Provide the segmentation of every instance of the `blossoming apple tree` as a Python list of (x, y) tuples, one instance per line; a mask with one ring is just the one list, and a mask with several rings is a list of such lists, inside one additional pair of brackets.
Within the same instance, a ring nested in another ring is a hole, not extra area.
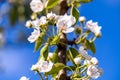
[[(40, 50), (40, 55), (37, 63), (33, 65), (32, 64), (31, 70), (37, 72), (39, 75), (41, 80), (49, 80), (48, 76), (51, 76), (52, 80), (86, 80), (97, 79), (102, 74), (102, 70), (98, 66), (98, 61), (96, 57), (93, 57), (87, 52), (90, 51), (94, 54), (96, 53), (96, 49), (94, 43), (95, 40), (101, 36), (101, 26), (99, 26), (97, 22), (92, 22), (94, 21), (90, 20), (87, 21), (85, 17), (78, 14), (80, 14), (78, 8), (82, 4), (87, 3), (92, 1), (90, 0), (31, 0), (30, 5), (30, 7), (33, 12), (31, 16), (31, 20), (26, 21), (26, 26), (29, 28), (33, 28), (33, 32), (31, 34), (28, 38), (28, 41), (31, 43), (35, 42), (35, 47), (34, 51), (36, 51)], [(75, 34), (73, 39), (69, 41), (68, 37), (67, 37), (69, 33), (71, 33)], [(20, 80), (29, 80), (29, 78), (23, 76)], [(51, 52), (51, 50), (52, 49), (55, 51)]]

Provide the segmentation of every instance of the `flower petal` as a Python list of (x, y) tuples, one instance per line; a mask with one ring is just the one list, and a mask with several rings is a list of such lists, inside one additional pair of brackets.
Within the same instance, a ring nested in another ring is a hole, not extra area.
[(75, 29), (72, 27), (71, 27), (67, 29), (62, 31), (64, 33), (70, 33), (74, 31)]

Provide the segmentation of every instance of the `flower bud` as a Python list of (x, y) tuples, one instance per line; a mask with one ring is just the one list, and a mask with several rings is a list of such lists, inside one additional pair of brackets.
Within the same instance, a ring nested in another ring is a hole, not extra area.
[(31, 16), (31, 19), (35, 20), (37, 18), (37, 14), (35, 13), (34, 12)]
[(53, 53), (49, 52), (48, 56), (51, 60), (53, 57)]
[(94, 57), (92, 58), (91, 59), (92, 64), (97, 65), (98, 63), (98, 62), (97, 58)]
[(79, 21), (82, 23), (86, 21), (86, 18), (84, 16), (80, 16), (82, 17), (79, 17)]
[(25, 26), (29, 28), (33, 25), (32, 24), (31, 20), (28, 20), (25, 25)]
[(81, 62), (81, 58), (77, 57), (79, 58), (74, 58), (74, 60), (75, 64), (79, 65)]

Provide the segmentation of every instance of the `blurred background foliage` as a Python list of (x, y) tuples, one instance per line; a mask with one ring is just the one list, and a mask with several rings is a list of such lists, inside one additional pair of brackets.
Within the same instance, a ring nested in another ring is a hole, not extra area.
[(29, 30), (26, 31), (25, 27), (24, 24), (25, 26), (25, 21), (31, 17), (29, 16), (33, 13), (32, 12), (30, 8), (29, 4), (31, 0), (0, 0), (0, 45), (1, 45), (9, 43), (17, 43), (22, 42), (22, 43), (26, 42), (27, 38), (27, 32), (28, 34)]

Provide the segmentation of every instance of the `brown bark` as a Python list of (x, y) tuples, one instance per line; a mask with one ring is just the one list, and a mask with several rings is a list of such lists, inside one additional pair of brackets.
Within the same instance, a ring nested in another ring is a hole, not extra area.
[[(62, 34), (61, 37), (62, 37), (60, 41), (62, 42), (58, 44), (58, 48), (59, 52), (58, 51), (59, 62), (65, 64), (66, 66), (66, 53), (67, 45), (61, 44), (64, 43), (66, 44), (67, 43), (66, 40), (67, 42), (66, 34)], [(60, 15), (63, 15), (68, 11), (69, 7), (67, 5), (67, 4), (66, 0), (61, 0), (60, 5)], [(64, 70), (60, 70), (57, 77), (58, 77), (58, 80), (70, 80), (67, 78), (66, 69), (62, 69)]]

